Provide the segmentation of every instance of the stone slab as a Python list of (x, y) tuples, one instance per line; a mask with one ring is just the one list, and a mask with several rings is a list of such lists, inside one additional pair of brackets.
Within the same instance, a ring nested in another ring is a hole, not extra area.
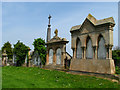
[(108, 60), (106, 59), (102, 60), (88, 59), (72, 59), (71, 61), (70, 70), (84, 71), (89, 72), (101, 73), (110, 74), (115, 74), (115, 71), (114, 60), (110, 59), (112, 60)]

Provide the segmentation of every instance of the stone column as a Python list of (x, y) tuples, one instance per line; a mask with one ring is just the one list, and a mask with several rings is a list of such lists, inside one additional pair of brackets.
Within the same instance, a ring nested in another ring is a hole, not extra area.
[(93, 48), (94, 50), (94, 54), (93, 59), (97, 59), (98, 57), (98, 52), (97, 54), (98, 50), (98, 46), (94, 46)]
[(82, 59), (86, 59), (86, 47), (82, 47), (85, 48), (83, 50), (84, 54), (84, 58)]
[(76, 58), (76, 48), (73, 48), (73, 58)]
[(46, 65), (50, 64), (49, 63), (49, 51), (47, 49), (46, 54)]

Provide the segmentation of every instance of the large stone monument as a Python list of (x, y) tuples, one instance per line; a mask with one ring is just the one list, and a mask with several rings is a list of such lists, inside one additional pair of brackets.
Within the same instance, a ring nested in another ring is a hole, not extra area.
[(71, 47), (73, 51), (73, 57), (71, 63), (70, 69), (73, 70), (83, 71), (92, 72), (102, 73), (113, 74), (115, 73), (115, 69), (114, 60), (113, 61), (112, 56), (113, 38), (113, 28), (115, 24), (114, 19), (112, 17), (100, 20), (95, 19), (90, 13), (85, 20), (82, 24), (82, 25), (73, 26), (70, 31), (71, 33), (71, 39), (72, 39), (71, 43)]
[(47, 47), (47, 52), (46, 61), (46, 65), (49, 65), (51, 69), (52, 68), (56, 68), (57, 70), (57, 68), (61, 69), (64, 68), (64, 64), (65, 64), (64, 60), (66, 57), (66, 43), (68, 43), (68, 42), (65, 38), (61, 38), (57, 36), (58, 34), (58, 30), (56, 29), (54, 33), (55, 33), (55, 35), (51, 40), (46, 43)]
[(44, 67), (48, 68), (46, 67), (55, 69), (59, 68), (60, 69), (64, 68), (64, 64), (65, 64), (64, 60), (66, 57), (66, 43), (70, 42), (68, 41), (64, 38), (62, 38), (58, 37), (58, 30), (56, 29), (54, 33), (55, 33), (55, 35), (51, 40), (50, 37), (51, 39), (50, 35), (51, 37), (50, 33), (51, 34), (48, 30), (51, 30), (50, 25), (51, 27), (50, 22), (50, 17), (49, 20), (49, 24), (48, 24), (47, 34), (50, 34), (48, 35), (47, 36), (47, 40), (46, 44), (47, 48), (46, 63), (46, 66)]

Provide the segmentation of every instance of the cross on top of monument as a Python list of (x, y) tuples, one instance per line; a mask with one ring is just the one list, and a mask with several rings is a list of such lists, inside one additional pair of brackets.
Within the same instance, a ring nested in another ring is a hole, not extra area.
[(51, 16), (50, 14), (48, 18), (49, 20), (49, 24), (50, 26), (50, 22)]

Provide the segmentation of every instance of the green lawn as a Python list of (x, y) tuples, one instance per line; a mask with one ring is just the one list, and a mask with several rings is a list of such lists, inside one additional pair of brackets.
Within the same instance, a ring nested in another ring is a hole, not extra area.
[(23, 67), (3, 67), (2, 70), (2, 87), (5, 88), (120, 88), (120, 85), (118, 83), (112, 82), (108, 80), (103, 79), (94, 77), (92, 76), (84, 76), (68, 74), (67, 73), (53, 70), (52, 71), (50, 70), (46, 70), (42, 69), (35, 67), (37, 68), (29, 67), (31, 68)]

